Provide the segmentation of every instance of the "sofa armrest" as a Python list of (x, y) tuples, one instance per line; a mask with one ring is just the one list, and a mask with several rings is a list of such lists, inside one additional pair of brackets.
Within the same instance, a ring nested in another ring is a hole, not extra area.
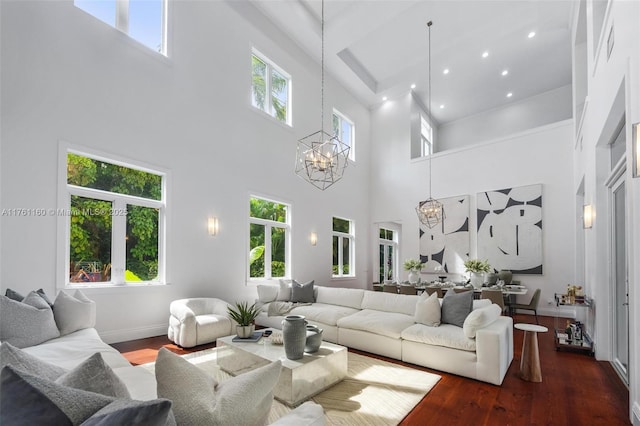
[(501, 384), (508, 369), (513, 359), (513, 318), (506, 316), (501, 316), (492, 323), (483, 328), (477, 330), (476, 337), (477, 371), (478, 379), (484, 381), (498, 385)]
[(304, 403), (270, 425), (273, 426), (324, 426), (326, 423), (324, 412), (322, 406), (312, 401), (309, 401)]
[(170, 311), (171, 315), (175, 317), (181, 324), (191, 319), (195, 320), (196, 315), (192, 309), (188, 306), (187, 301), (189, 299), (182, 299), (171, 302), (170, 307)]

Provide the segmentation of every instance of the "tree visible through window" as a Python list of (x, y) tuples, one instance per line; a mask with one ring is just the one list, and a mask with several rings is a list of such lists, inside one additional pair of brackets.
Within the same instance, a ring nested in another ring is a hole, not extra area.
[(250, 214), (249, 225), (250, 229), (249, 242), (249, 278), (263, 278), (268, 279), (288, 276), (289, 228), (289, 205), (254, 197), (250, 197)]
[(162, 175), (148, 172), (87, 157), (73, 153), (67, 153), (67, 188), (69, 195), (69, 209), (57, 212), (69, 217), (69, 283), (159, 281), (160, 228), (163, 220), (164, 208)]
[(272, 116), (278, 120), (287, 124), (291, 125), (290, 96), (290, 78), (287, 74), (266, 58), (256, 53), (252, 53), (252, 105)]
[(333, 220), (333, 275), (335, 277), (350, 276), (355, 276), (355, 271), (353, 263), (354, 259), (354, 241), (353, 224), (351, 220), (334, 217)]
[(396, 234), (393, 230), (387, 229), (381, 227), (379, 230), (379, 282), (390, 281), (395, 281), (397, 272), (397, 248), (398, 246)]

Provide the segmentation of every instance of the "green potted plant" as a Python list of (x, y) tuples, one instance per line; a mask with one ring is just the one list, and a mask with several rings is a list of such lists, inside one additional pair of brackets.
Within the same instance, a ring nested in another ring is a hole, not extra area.
[(411, 284), (417, 284), (420, 278), (419, 273), (422, 268), (423, 268), (424, 264), (418, 259), (408, 259), (404, 261), (403, 266), (406, 271), (409, 271), (409, 275), (408, 279)]
[(471, 276), (471, 283), (474, 287), (479, 288), (484, 284), (484, 273), (491, 272), (491, 267), (487, 260), (470, 259), (464, 262), (464, 264), (467, 272), (470, 272)]
[(255, 329), (254, 321), (261, 311), (261, 309), (254, 304), (250, 305), (246, 302), (236, 302), (235, 307), (231, 306), (228, 306), (228, 316), (237, 323), (236, 328), (238, 337), (243, 338), (248, 338), (252, 336)]

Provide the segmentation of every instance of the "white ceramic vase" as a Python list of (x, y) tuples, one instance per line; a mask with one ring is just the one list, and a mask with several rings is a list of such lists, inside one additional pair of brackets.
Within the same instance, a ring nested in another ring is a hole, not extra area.
[(409, 283), (414, 285), (418, 283), (420, 278), (420, 275), (418, 271), (415, 271), (411, 270), (408, 275), (408, 279)]
[(241, 338), (248, 338), (252, 336), (254, 331), (255, 331), (255, 326), (256, 325), (252, 324), (248, 326), (246, 326), (236, 325), (236, 332), (238, 337)]
[(480, 288), (483, 286), (484, 282), (484, 273), (480, 272), (471, 272), (470, 275), (470, 281), (472, 285), (476, 288)]

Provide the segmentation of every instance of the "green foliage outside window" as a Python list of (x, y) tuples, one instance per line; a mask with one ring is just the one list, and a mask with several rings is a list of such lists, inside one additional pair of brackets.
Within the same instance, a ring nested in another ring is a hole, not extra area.
[[(265, 277), (265, 225), (252, 223), (250, 225), (250, 253), (249, 257), (250, 271), (250, 277), (255, 278)], [(278, 222), (284, 224), (287, 222), (287, 206), (282, 204), (258, 198), (252, 197), (250, 200), (250, 216), (256, 218)], [(285, 228), (273, 227), (270, 238), (271, 246), (271, 277), (284, 277), (286, 265), (285, 260), (286, 232)]]

